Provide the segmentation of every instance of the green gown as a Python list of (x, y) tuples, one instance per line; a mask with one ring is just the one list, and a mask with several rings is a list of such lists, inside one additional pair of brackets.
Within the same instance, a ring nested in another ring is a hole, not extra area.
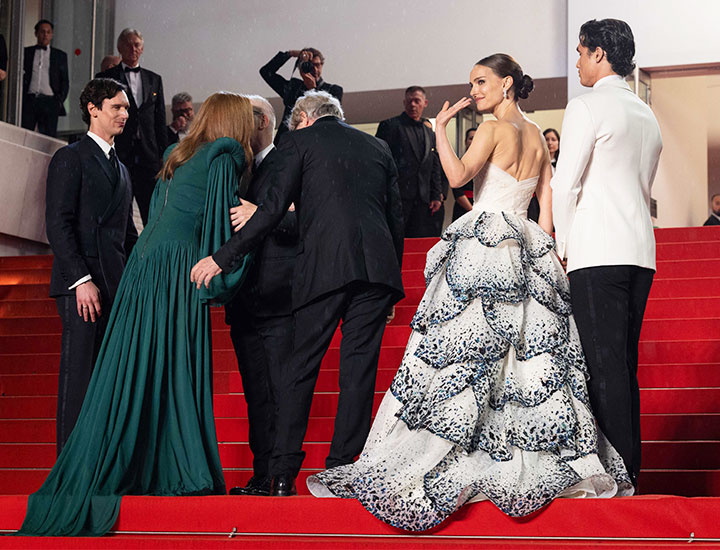
[(190, 270), (199, 259), (214, 252), (232, 233), (228, 209), (237, 203), (238, 182), (245, 163), (243, 147), (234, 139), (222, 138), (199, 149), (191, 159), (177, 169), (171, 182), (157, 181), (148, 223), (130, 256), (119, 286), (106, 332), (77, 424), (43, 486), (29, 497), (27, 514), (19, 535), (96, 536), (109, 532), (116, 520), (122, 495), (184, 495), (225, 494), (225, 485), (219, 457), (213, 413), (212, 371), (210, 313), (204, 302), (224, 303), (233, 295), (247, 270), (249, 259), (235, 272), (214, 277), (210, 289), (198, 291), (190, 280)]

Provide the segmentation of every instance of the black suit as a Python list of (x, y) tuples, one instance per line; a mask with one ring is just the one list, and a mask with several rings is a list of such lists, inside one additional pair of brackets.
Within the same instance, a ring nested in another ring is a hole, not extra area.
[(169, 124), (166, 128), (166, 142), (167, 146), (174, 144), (179, 142), (180, 137), (178, 133), (172, 129)]
[[(298, 98), (308, 91), (303, 81), (298, 78), (291, 78), (288, 80), (276, 73), (291, 57), (288, 52), (278, 52), (269, 62), (260, 69), (260, 74), (263, 79), (280, 97), (283, 101), (284, 107), (284, 111), (274, 140), (277, 145), (280, 136), (288, 131), (287, 121)], [(341, 101), (343, 94), (343, 89), (341, 86), (328, 83), (320, 79), (317, 83), (315, 90), (324, 91), (332, 95)]]
[[(46, 197), (46, 231), (54, 256), (50, 286), (50, 296), (55, 298), (63, 326), (58, 398), (57, 439), (58, 454), (71, 432), (80, 410), (103, 335), (113, 299), (128, 255), (138, 236), (132, 220), (132, 197), (128, 170), (120, 163), (118, 174), (99, 146), (88, 135), (79, 141), (58, 150), (52, 158), (48, 171)], [(101, 293), (102, 317), (95, 323), (85, 322), (77, 315), (75, 290), (68, 289), (88, 274)]]
[(150, 202), (156, 181), (156, 176), (162, 166), (162, 157), (167, 147), (167, 133), (162, 78), (158, 74), (140, 67), (143, 99), (139, 107), (129, 87), (122, 63), (103, 72), (97, 74), (96, 77), (112, 78), (126, 85), (130, 103), (129, 116), (123, 133), (115, 138), (118, 157), (129, 168), (133, 189), (133, 193), (137, 201), (143, 223), (147, 223)]
[[(248, 409), (250, 447), (254, 458), (253, 465), (254, 475), (264, 477), (269, 475), (269, 463), (274, 441), (275, 393), (282, 388), (282, 371), (291, 355), (293, 339), (292, 284), (298, 238), (296, 212), (286, 212), (281, 222), (270, 235), (265, 238), (255, 251), (252, 265), (242, 290), (226, 308), (226, 322), (231, 326), (231, 336), (243, 384), (243, 389)], [(247, 194), (247, 200), (257, 205), (263, 202), (273, 181), (271, 175), (278, 156), (276, 150), (272, 149), (255, 170)]]
[(280, 221), (291, 202), (296, 204), (300, 242), (293, 279), (292, 297), (295, 319), (293, 354), (287, 369), (287, 379), (277, 399), (278, 409), (274, 450), (270, 468), (272, 475), (297, 475), (304, 457), (301, 448), (307, 426), (311, 400), (321, 361), (341, 319), (343, 334), (340, 355), (340, 395), (332, 444), (326, 463), (328, 467), (350, 462), (361, 451), (369, 430), (378, 357), (387, 312), (391, 304), (403, 296), (400, 268), (403, 247), (402, 216), (395, 164), (386, 144), (332, 117), (322, 117), (308, 128), (286, 134), (280, 141), (277, 166), (267, 197), (247, 224), (212, 256), (225, 272), (235, 269), (241, 259)]
[(715, 226), (720, 225), (720, 219), (719, 217), (715, 215), (711, 215), (705, 222), (703, 225), (706, 226)]
[(406, 237), (421, 237), (440, 236), (444, 214), (442, 208), (434, 214), (430, 213), (429, 206), (430, 201), (441, 201), (443, 193), (443, 176), (438, 155), (435, 148), (435, 137), (429, 122), (425, 118), (415, 122), (405, 112), (396, 117), (382, 121), (377, 128), (376, 136), (388, 143), (398, 169), (398, 182), (403, 204)]
[(30, 95), (29, 90), (32, 77), (34, 56), (36, 51), (36, 46), (32, 46), (24, 48), (24, 57), (22, 123), (23, 128), (34, 130), (37, 124), (39, 132), (52, 137), (56, 136), (58, 117), (67, 115), (63, 104), (69, 92), (69, 80), (67, 56), (65, 52), (54, 47), (50, 47), (49, 83), (53, 93), (53, 96), (37, 95)]

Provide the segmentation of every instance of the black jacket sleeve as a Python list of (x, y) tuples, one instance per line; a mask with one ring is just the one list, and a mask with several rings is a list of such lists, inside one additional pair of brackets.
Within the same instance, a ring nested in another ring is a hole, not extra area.
[(54, 260), (59, 263), (61, 272), (68, 287), (90, 272), (80, 252), (80, 248), (75, 229), (78, 212), (78, 207), (82, 185), (82, 171), (81, 164), (78, 154), (66, 146), (56, 152), (51, 161), (48, 170), (46, 193), (46, 231), (49, 243), (54, 253)]
[(430, 200), (442, 200), (444, 196), (447, 199), (447, 185), (444, 190), (443, 181), (444, 177), (438, 153), (436, 149), (434, 135), (431, 135), (432, 143), (432, 148), (430, 153), (433, 162), (431, 174), (430, 196)]
[(7, 71), (7, 65), (8, 57), (6, 44), (4, 36), (0, 33), (0, 70)]
[(281, 221), (289, 206), (295, 199), (299, 191), (302, 174), (302, 160), (296, 145), (292, 139), (281, 139), (277, 152), (278, 161), (270, 176), (273, 180), (266, 196), (253, 215), (242, 229), (234, 234), (212, 257), (224, 273), (229, 273), (239, 266), (244, 255), (254, 249)]
[(64, 102), (68, 95), (69, 89), (69, 76), (67, 56), (65, 52), (57, 50), (58, 67), (60, 80), (60, 89), (57, 95), (57, 98), (61, 104)]
[(404, 221), (401, 197), (398, 184), (398, 174), (396, 165), (391, 154), (388, 145), (383, 143), (388, 155), (388, 168), (389, 172), (387, 194), (386, 218), (391, 234), (398, 261), (399, 267), (402, 267), (403, 254), (404, 248)]
[(269, 62), (260, 69), (260, 74), (263, 79), (280, 97), (284, 99), (286, 87), (289, 81), (276, 73), (291, 57), (288, 52), (278, 52)]
[(164, 93), (163, 89), (162, 78), (158, 75), (157, 97), (155, 103), (154, 123), (155, 129), (155, 134), (157, 142), (159, 155), (161, 160), (168, 145), (167, 140), (167, 133), (165, 109)]

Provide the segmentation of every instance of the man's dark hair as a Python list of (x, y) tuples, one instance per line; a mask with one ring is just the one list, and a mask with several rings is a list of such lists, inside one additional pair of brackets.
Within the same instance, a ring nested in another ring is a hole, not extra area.
[(466, 141), (468, 137), (470, 133), (470, 132), (477, 131), (477, 127), (469, 127), (465, 132), (465, 139)]
[(426, 91), (423, 87), (419, 86), (410, 86), (405, 90), (405, 94), (406, 96), (417, 92), (420, 92), (427, 97), (427, 95)]
[(634, 37), (631, 29), (627, 23), (621, 20), (613, 19), (605, 19), (588, 21), (581, 26), (579, 37), (580, 44), (593, 52), (599, 47), (604, 51), (613, 71), (617, 74), (624, 77), (632, 73), (635, 67), (633, 60), (635, 53)]
[(110, 78), (95, 78), (87, 83), (80, 95), (80, 106), (83, 120), (86, 124), (90, 125), (90, 117), (88, 109), (88, 103), (95, 105), (98, 109), (102, 109), (102, 104), (105, 99), (113, 99), (120, 91), (126, 91), (126, 87), (118, 81)]
[(52, 22), (46, 19), (41, 19), (36, 23), (34, 27), (34, 31), (37, 32), (39, 28), (42, 24), (48, 24), (54, 31), (54, 26)]

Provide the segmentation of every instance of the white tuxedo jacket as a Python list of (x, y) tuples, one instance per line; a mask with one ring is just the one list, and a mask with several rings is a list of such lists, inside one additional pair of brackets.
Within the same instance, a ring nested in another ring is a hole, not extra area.
[(634, 265), (655, 270), (655, 241), (649, 207), (651, 187), (654, 179), (662, 146), (659, 126), (650, 108), (638, 98), (620, 76), (614, 75), (600, 79), (593, 87), (593, 91), (573, 99), (567, 105), (562, 126), (561, 151), (551, 184), (553, 196), (553, 216), (558, 254), (568, 260), (567, 272), (587, 267), (613, 265)]

